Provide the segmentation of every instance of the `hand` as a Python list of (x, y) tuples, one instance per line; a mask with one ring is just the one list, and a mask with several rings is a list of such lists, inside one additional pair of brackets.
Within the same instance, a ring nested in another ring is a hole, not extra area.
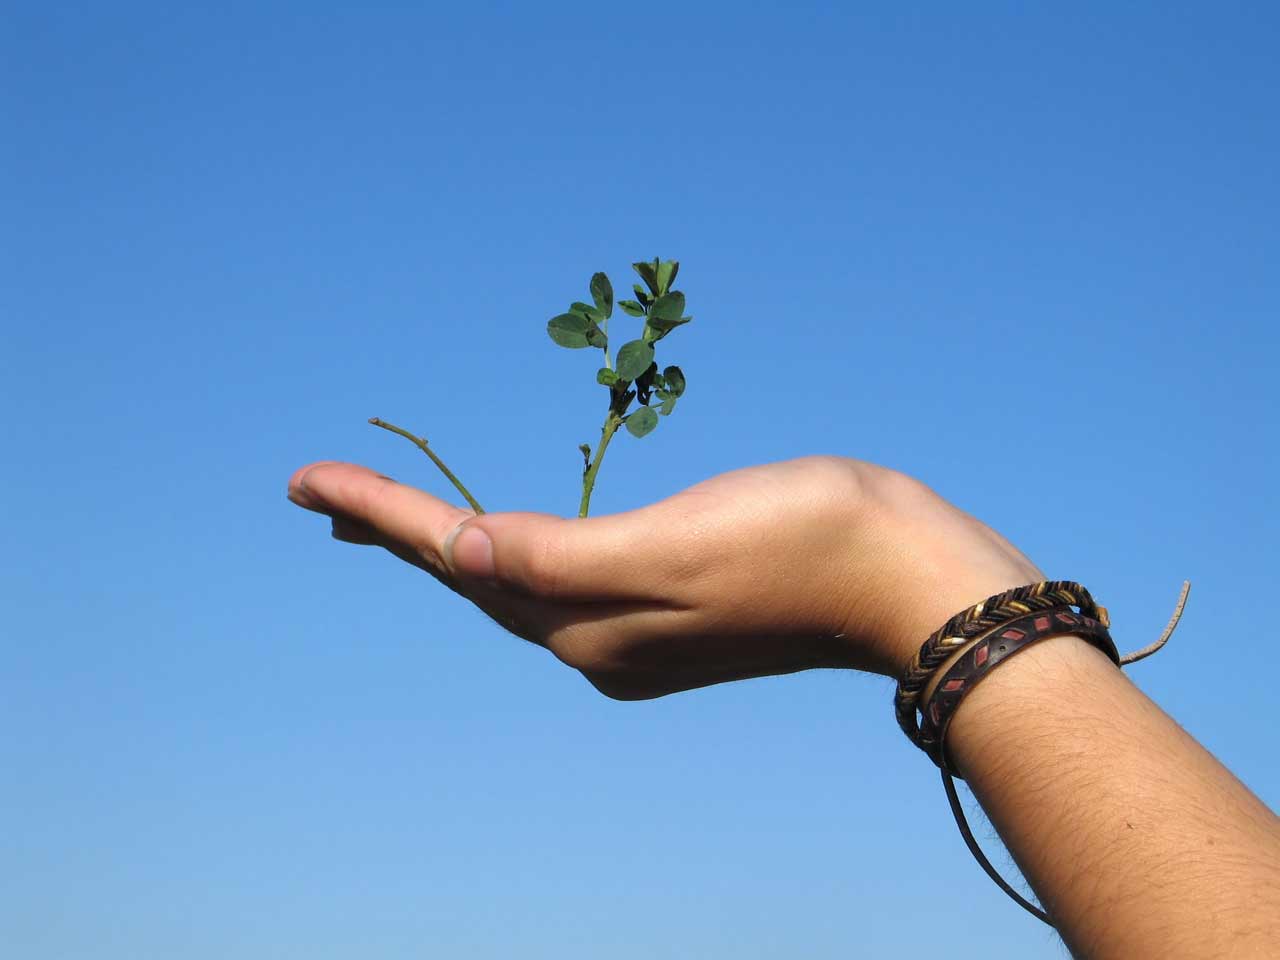
[(332, 516), (334, 537), (353, 543), (381, 546), (471, 600), (508, 630), (546, 648), (614, 699), (640, 699), (730, 680), (822, 667), (855, 668), (896, 676), (931, 631), (957, 611), (1003, 589), (1044, 578), (1031, 562), (998, 534), (902, 474), (841, 457), (811, 457), (726, 473), (648, 507), (618, 515), (571, 520), (531, 513), (474, 514), (359, 466), (324, 461), (299, 469), (290, 480), (289, 496), (297, 505)]

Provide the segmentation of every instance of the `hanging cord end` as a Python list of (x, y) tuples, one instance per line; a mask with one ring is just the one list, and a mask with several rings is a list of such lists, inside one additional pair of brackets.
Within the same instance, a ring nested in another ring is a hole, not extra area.
[[(965, 816), (951, 773), (945, 763), (939, 763), (941, 777), (953, 817), (970, 852), (981, 867), (1003, 892), (1029, 913), (1050, 926), (1054, 926), (1053, 920), (1045, 911), (1028, 900), (1015, 890), (1000, 874), (985, 855), (973, 834)], [(1190, 590), (1190, 580), (1185, 580), (1173, 612), (1163, 632), (1155, 642), (1121, 657), (1120, 665), (1125, 666), (1141, 660), (1157, 652), (1167, 643), (1180, 621)], [(1110, 619), (1105, 608), (1095, 605), (1095, 619), (1105, 627), (1110, 627)]]
[(1146, 658), (1160, 650), (1169, 640), (1180, 621), (1188, 598), (1191, 584), (1189, 580), (1184, 580), (1179, 597), (1172, 614), (1163, 632), (1156, 641), (1146, 646), (1122, 656), (1119, 662), (1123, 667)]

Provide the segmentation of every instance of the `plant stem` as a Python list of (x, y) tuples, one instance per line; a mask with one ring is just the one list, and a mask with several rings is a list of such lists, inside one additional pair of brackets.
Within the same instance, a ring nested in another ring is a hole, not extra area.
[(429, 446), (427, 441), (395, 425), (375, 417), (369, 419), (369, 423), (397, 434), (409, 440), (421, 449), (450, 481), (466, 500), (477, 515), (485, 514), (485, 510), (481, 506), (456, 476)]
[(610, 408), (602, 429), (602, 435), (593, 460), (584, 476), (583, 483), (583, 492), (580, 505), (579, 517), (584, 518), (588, 516), (589, 505), (595, 482), (598, 473), (606, 450), (612, 437), (624, 420), (616, 408), (616, 404), (611, 404)]

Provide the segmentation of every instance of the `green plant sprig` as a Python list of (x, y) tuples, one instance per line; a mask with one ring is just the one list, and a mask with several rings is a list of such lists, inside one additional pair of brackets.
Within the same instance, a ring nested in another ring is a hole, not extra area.
[[(644, 283), (632, 285), (637, 299), (616, 302), (627, 315), (644, 319), (640, 338), (626, 341), (611, 358), (607, 326), (614, 309), (614, 291), (607, 275), (599, 271), (592, 276), (589, 287), (593, 303), (574, 301), (568, 311), (550, 319), (546, 332), (555, 343), (569, 349), (596, 348), (603, 351), (604, 366), (597, 370), (596, 382), (609, 390), (608, 406), (594, 457), (589, 443), (578, 446), (584, 462), (579, 517), (587, 517), (590, 501), (606, 450), (617, 431), (624, 426), (633, 437), (644, 438), (657, 427), (660, 417), (669, 416), (686, 389), (686, 379), (679, 366), (666, 366), (660, 373), (655, 359), (655, 343), (694, 318), (685, 315), (685, 294), (671, 288), (679, 271), (679, 262), (656, 259), (631, 265)], [(477, 501), (430, 447), (426, 441), (377, 417), (368, 422), (410, 439), (435, 463), (478, 514), (485, 513)], [(640, 405), (632, 412), (631, 403), (638, 400)]]
[[(632, 264), (645, 286), (633, 284), (636, 300), (621, 300), (616, 303), (627, 314), (645, 319), (640, 338), (625, 342), (617, 351), (614, 363), (610, 358), (608, 324), (614, 309), (614, 290), (605, 273), (594, 273), (589, 284), (594, 306), (575, 301), (567, 312), (552, 318), (547, 326), (549, 336), (558, 345), (572, 349), (596, 347), (603, 351), (604, 365), (596, 373), (597, 383), (609, 389), (609, 404), (593, 460), (589, 444), (578, 447), (584, 458), (583, 485), (578, 516), (586, 517), (603, 458), (613, 436), (622, 425), (635, 437), (642, 438), (657, 428), (660, 416), (670, 416), (686, 388), (686, 378), (678, 366), (669, 366), (659, 372), (655, 357), (655, 344), (676, 328), (693, 320), (685, 314), (685, 294), (672, 288), (680, 267), (678, 261), (654, 260)], [(641, 405), (633, 412), (628, 412), (635, 399)]]
[(427, 441), (400, 427), (376, 417), (369, 418), (369, 423), (399, 435), (408, 439), (420, 448), (433, 462), (462, 495), (467, 501), (477, 515), (485, 514), (485, 510), (444, 462), (430, 447)]

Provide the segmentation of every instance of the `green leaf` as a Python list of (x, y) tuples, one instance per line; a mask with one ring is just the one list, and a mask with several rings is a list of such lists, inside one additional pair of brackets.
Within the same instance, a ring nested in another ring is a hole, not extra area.
[(639, 301), (646, 308), (652, 304), (654, 300), (654, 296), (642, 286), (639, 284), (633, 284), (633, 290), (636, 294)]
[(614, 296), (612, 286), (606, 274), (602, 272), (596, 272), (592, 277), (590, 283), (590, 290), (597, 308), (603, 315), (603, 319), (607, 319), (612, 315)]
[(657, 320), (651, 320), (646, 326), (646, 336), (649, 342), (655, 342), (662, 339), (674, 329), (691, 321), (693, 317), (685, 317), (673, 322)]
[(668, 396), (663, 401), (659, 409), (659, 413), (664, 416), (670, 415), (675, 409), (677, 401), (676, 397)]
[(592, 322), (587, 332), (587, 339), (590, 346), (604, 350), (607, 349), (608, 342), (606, 334)]
[(645, 312), (644, 308), (640, 303), (630, 300), (620, 300), (617, 305), (625, 312), (630, 315), (638, 317), (643, 316)]
[(549, 321), (547, 327), (548, 333), (552, 340), (561, 346), (569, 348), (583, 348), (589, 346), (588, 333), (590, 322), (584, 317), (575, 313), (567, 313), (556, 316)]
[(632, 435), (638, 438), (643, 437), (652, 432), (658, 423), (658, 415), (649, 406), (642, 406), (626, 419), (626, 428)]
[(663, 372), (663, 377), (666, 383), (668, 393), (674, 398), (682, 396), (686, 387), (686, 380), (684, 374), (678, 366), (671, 365), (665, 368)]
[(620, 380), (633, 381), (642, 375), (648, 368), (653, 361), (654, 351), (652, 345), (642, 340), (634, 340), (625, 344), (619, 349), (616, 360), (616, 372)]
[(659, 294), (665, 294), (669, 291), (678, 271), (679, 262), (673, 261), (666, 261), (658, 264), (656, 271), (656, 276), (658, 287)]
[(680, 315), (684, 308), (684, 295), (678, 291), (673, 291), (657, 299), (650, 309), (643, 336), (648, 342), (655, 342), (666, 336), (671, 330), (687, 321), (682, 319)]
[(655, 297), (659, 295), (659, 289), (657, 275), (657, 268), (656, 263), (644, 262), (633, 263), (633, 268), (640, 276)]
[(593, 323), (599, 323), (606, 319), (606, 316), (597, 308), (582, 302), (573, 302), (569, 308), (569, 312), (583, 316)]
[(600, 368), (597, 373), (597, 383), (602, 385), (609, 386), (616, 384), (619, 380), (619, 376), (614, 370), (607, 368)]
[(649, 312), (650, 323), (661, 329), (670, 329), (678, 324), (685, 307), (685, 299), (684, 294), (678, 291), (673, 291), (658, 298), (653, 304)]

